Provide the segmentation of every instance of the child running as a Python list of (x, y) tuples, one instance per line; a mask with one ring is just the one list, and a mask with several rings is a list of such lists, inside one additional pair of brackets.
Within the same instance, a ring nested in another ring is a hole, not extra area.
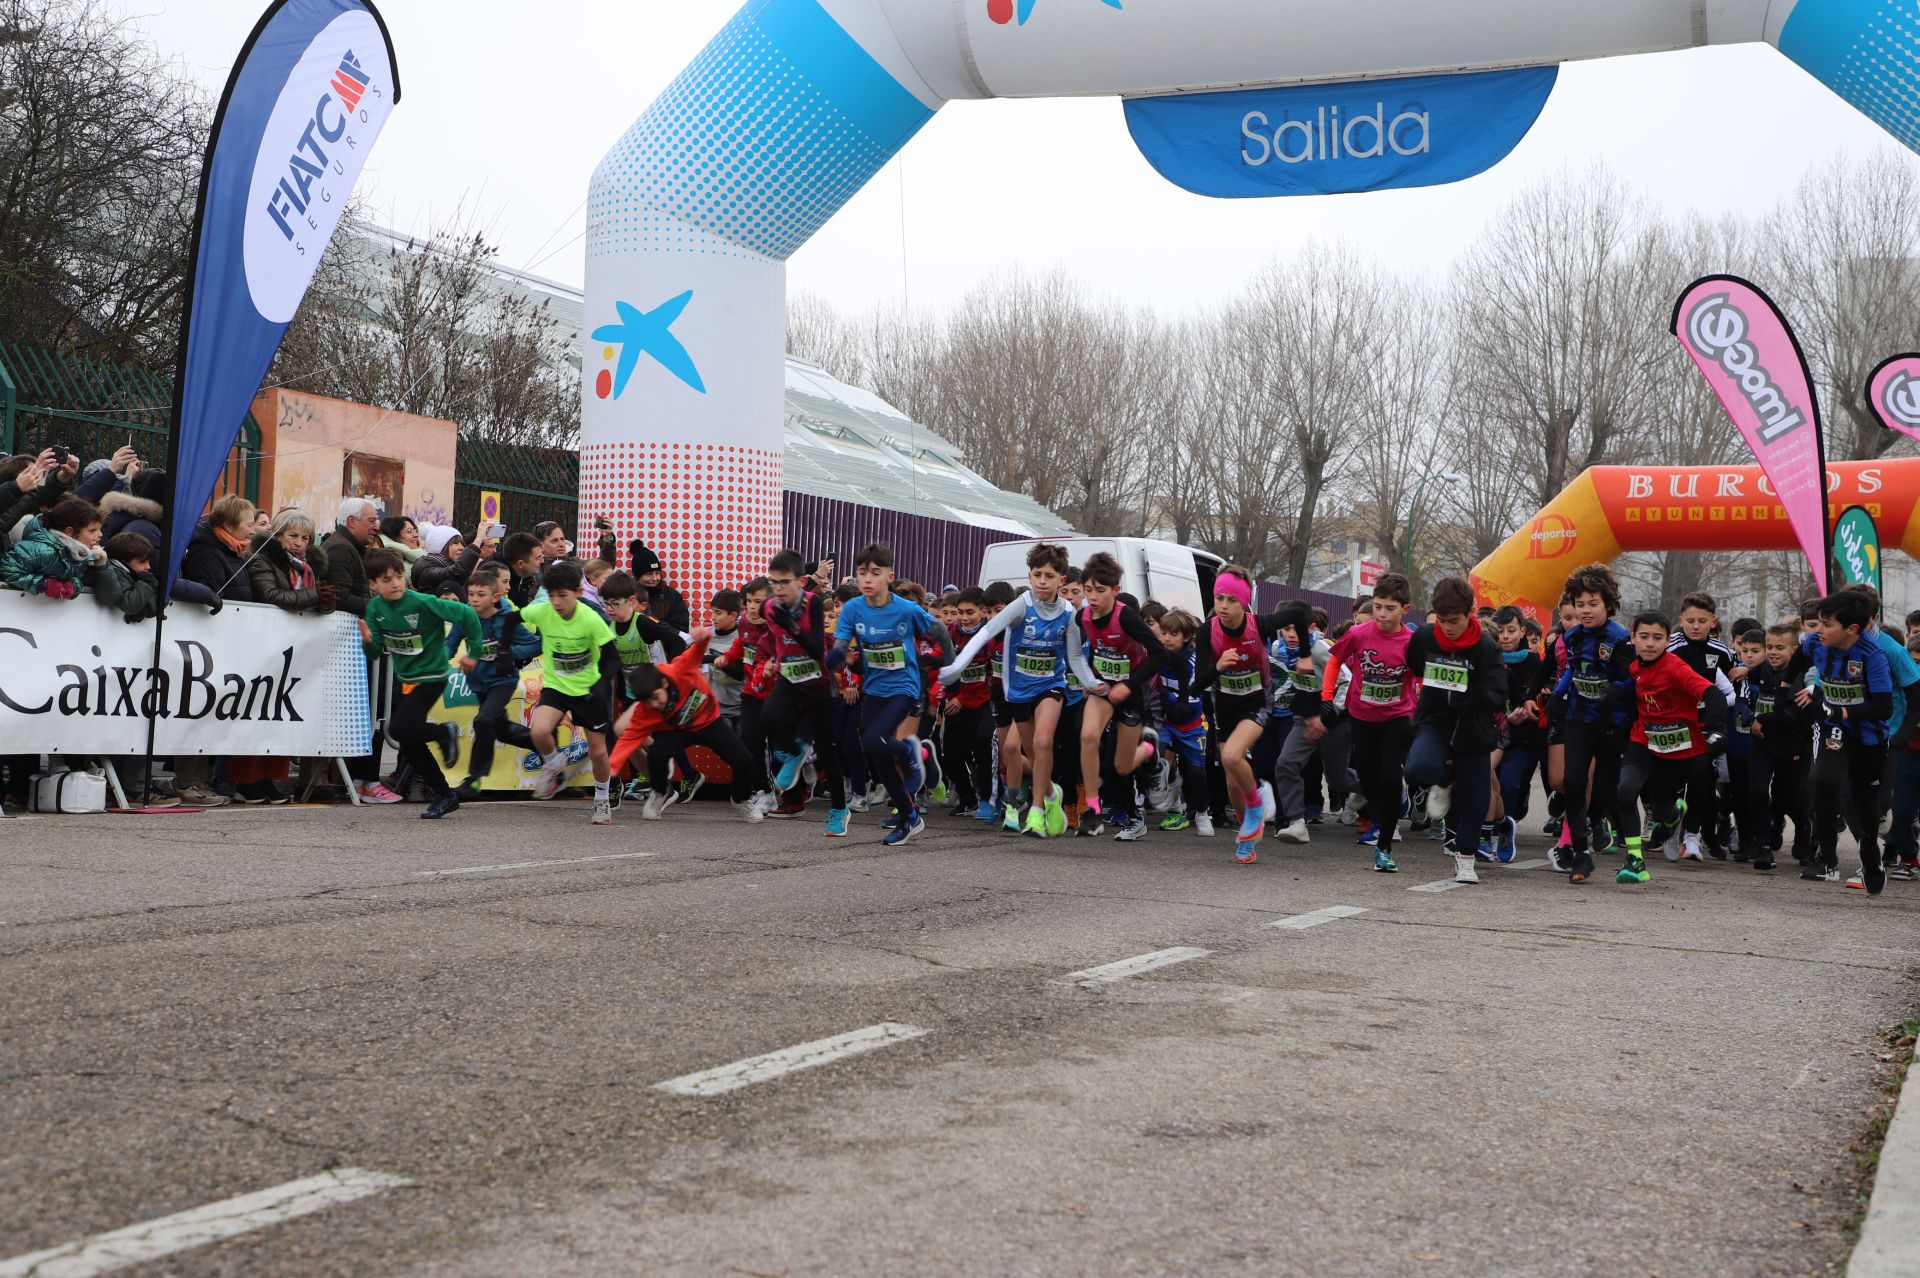
[(1722, 691), (1669, 648), (1672, 632), (1667, 615), (1651, 609), (1634, 616), (1631, 642), (1635, 658), (1629, 667), (1637, 710), (1619, 774), (1619, 831), (1625, 839), (1625, 860), (1615, 879), (1622, 886), (1649, 882), (1641, 833), (1642, 798), (1656, 818), (1647, 840), (1656, 847), (1679, 832), (1689, 809), (1684, 793), (1700, 758), (1707, 755), (1725, 726), (1728, 704)]
[(464, 671), (472, 671), (482, 647), (482, 628), (475, 610), (466, 604), (409, 590), (406, 585), (406, 564), (398, 554), (382, 549), (367, 553), (365, 563), (372, 593), (362, 620), (363, 642), (369, 657), (389, 656), (398, 693), (389, 715), (387, 733), (399, 747), (400, 756), (433, 797), (422, 814), (422, 819), (441, 819), (457, 810), (461, 802), (426, 746), (439, 743), (449, 769), (459, 761), (458, 733), (454, 723), (430, 723), (428, 712), (442, 700), (449, 673), (446, 639), (447, 624), (460, 626), (467, 652), (454, 662)]
[[(1136, 841), (1146, 834), (1146, 818), (1135, 802), (1133, 775), (1145, 720), (1145, 692), (1169, 657), (1166, 650), (1137, 612), (1119, 599), (1123, 567), (1112, 555), (1097, 551), (1083, 567), (1083, 593), (1087, 602), (1080, 618), (1081, 629), (1092, 649), (1092, 669), (1107, 688), (1106, 696), (1093, 696), (1087, 701), (1079, 736), (1083, 777), (1089, 779), (1088, 816), (1096, 823), (1109, 812), (1120, 827), (1115, 841)], [(1102, 743), (1111, 722), (1114, 736), (1111, 767), (1101, 767)]]
[(1355, 625), (1333, 645), (1332, 662), (1352, 669), (1353, 681), (1348, 697), (1352, 767), (1358, 775), (1372, 828), (1362, 841), (1375, 843), (1374, 869), (1391, 874), (1399, 869), (1391, 851), (1403, 803), (1403, 771), (1412, 736), (1417, 695), (1406, 652), (1412, 633), (1403, 622), (1411, 599), (1409, 581), (1399, 573), (1384, 573), (1376, 580), (1370, 620)]
[(696, 744), (718, 755), (731, 771), (733, 808), (749, 823), (761, 822), (774, 799), (766, 790), (764, 768), (747, 750), (722, 718), (719, 701), (702, 667), (711, 631), (703, 628), (692, 631), (688, 648), (668, 664), (643, 666), (632, 678), (637, 703), (612, 755), (612, 768), (623, 771), (634, 753), (645, 750), (651, 791), (642, 809), (643, 820), (659, 820), (664, 809), (674, 801), (669, 784), (669, 762)]
[(802, 555), (785, 548), (771, 558), (767, 573), (770, 595), (760, 611), (778, 678), (764, 703), (760, 722), (778, 770), (771, 785), (776, 794), (786, 794), (799, 783), (808, 752), (800, 734), (803, 727), (809, 729), (815, 761), (826, 770), (830, 795), (830, 809), (825, 830), (827, 837), (846, 837), (849, 817), (845, 780), (836, 730), (838, 703), (825, 667), (827, 635), (823, 598), (807, 588), (810, 582)]
[(529, 724), (535, 749), (542, 755), (542, 767), (534, 789), (535, 797), (549, 800), (561, 788), (567, 755), (557, 748), (556, 732), (563, 717), (571, 720), (573, 730), (587, 739), (594, 783), (593, 825), (612, 825), (609, 791), (608, 737), (611, 729), (613, 689), (602, 675), (602, 650), (613, 643), (613, 631), (606, 621), (582, 600), (583, 578), (579, 565), (564, 561), (545, 568), (541, 580), (546, 600), (527, 605), (520, 613), (522, 624), (542, 637), (543, 688)]
[(1405, 760), (1408, 784), (1427, 788), (1427, 810), (1434, 820), (1448, 819), (1448, 848), (1454, 855), (1457, 883), (1476, 884), (1475, 850), (1489, 807), (1493, 773), (1491, 755), (1497, 743), (1499, 717), (1507, 706), (1507, 669), (1497, 644), (1475, 616), (1473, 588), (1462, 578), (1448, 577), (1436, 583), (1430, 600), (1435, 622), (1417, 629), (1406, 643), (1404, 661), (1408, 669), (1420, 671), (1421, 687), (1413, 721), (1414, 735)]

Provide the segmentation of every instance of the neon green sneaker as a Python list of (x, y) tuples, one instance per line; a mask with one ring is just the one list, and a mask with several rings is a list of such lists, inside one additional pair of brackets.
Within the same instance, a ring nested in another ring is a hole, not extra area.
[(1650, 882), (1651, 875), (1646, 868), (1642, 855), (1630, 854), (1626, 858), (1622, 867), (1616, 876), (1616, 883), (1624, 885)]
[(1029, 807), (1023, 830), (1026, 835), (1043, 839), (1048, 837), (1047, 821), (1044, 810), (1039, 804)]
[(948, 800), (948, 789), (943, 779), (934, 785), (929, 794), (929, 800), (931, 804), (936, 805), (945, 804)]
[(1192, 824), (1191, 820), (1185, 812), (1169, 812), (1164, 815), (1159, 824), (1159, 828), (1164, 831), (1180, 831), (1190, 828)]
[(1004, 805), (1004, 816), (1002, 822), (1002, 827), (1006, 832), (1020, 833), (1022, 828), (1022, 821), (1019, 807), (1017, 803), (1009, 802)]
[(1044, 807), (1045, 826), (1048, 837), (1061, 837), (1066, 831), (1067, 823), (1062, 791), (1059, 784), (1052, 786)]

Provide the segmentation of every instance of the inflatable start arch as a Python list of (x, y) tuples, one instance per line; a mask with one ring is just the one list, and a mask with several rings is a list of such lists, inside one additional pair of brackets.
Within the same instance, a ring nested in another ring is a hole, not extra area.
[[(1629, 551), (1799, 550), (1799, 543), (1783, 509), (1758, 466), (1692, 467), (1608, 467), (1589, 468), (1473, 570), (1470, 581), (1484, 604), (1519, 606), (1547, 624), (1570, 570), (1587, 562), (1608, 562)], [(1882, 549), (1897, 547), (1920, 559), (1920, 458), (1828, 464), (1828, 523), (1853, 504), (1864, 507), (1875, 523)]]
[[(1133, 138), (1156, 169), (1186, 189), (1222, 197), (1371, 190), (1454, 181), (1502, 158), (1532, 126), (1563, 60), (1765, 40), (1919, 150), (1920, 118), (1911, 108), (1920, 51), (1910, 0), (1377, 0), (1363, 6), (1290, 0), (750, 0), (603, 159), (591, 182), (588, 218), (580, 541), (595, 515), (611, 515), (621, 536), (645, 538), (697, 599), (760, 568), (781, 536), (785, 262), (949, 100), (1023, 96), (1122, 95)], [(1734, 113), (1702, 124), (1702, 147), (1739, 124)]]

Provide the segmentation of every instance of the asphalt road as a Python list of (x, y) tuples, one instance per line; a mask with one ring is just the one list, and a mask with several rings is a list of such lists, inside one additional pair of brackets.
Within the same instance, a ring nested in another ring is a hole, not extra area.
[[(1880, 1028), (1911, 1016), (1920, 884), (1893, 883), (1882, 898), (1727, 863), (1655, 867), (1649, 886), (1572, 885), (1545, 869), (1484, 869), (1480, 887), (1410, 891), (1452, 876), (1436, 845), (1417, 838), (1389, 877), (1335, 825), (1307, 850), (1266, 844), (1257, 867), (1233, 865), (1230, 840), (1156, 833), (1143, 843), (1019, 840), (944, 817), (907, 849), (884, 849), (874, 817), (832, 842), (812, 823), (741, 824), (719, 803), (594, 830), (581, 803), (470, 806), (445, 823), (420, 823), (417, 808), (226, 810), (201, 816), (51, 818), (0, 825), (0, 1261), (346, 1167), (409, 1182), (121, 1272), (272, 1275), (831, 1274), (1814, 1274), (1845, 1264), (1853, 1142), (1872, 1098)], [(878, 1049), (713, 1095), (682, 1095), (655, 1084), (886, 1022), (903, 1028)], [(1208, 952), (1116, 980), (1064, 981), (1068, 974), (1175, 947)], [(1271, 924), (1334, 905), (1363, 911), (1305, 928)]]

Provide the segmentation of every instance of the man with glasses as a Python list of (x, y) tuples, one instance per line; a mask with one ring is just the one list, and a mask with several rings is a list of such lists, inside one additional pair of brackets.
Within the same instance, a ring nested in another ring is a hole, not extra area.
[[(364, 566), (365, 552), (380, 547), (379, 507), (366, 497), (348, 497), (340, 503), (334, 531), (321, 543), (326, 557), (324, 580), (335, 588), (338, 609), (362, 617), (371, 594)], [(396, 804), (402, 797), (385, 786), (380, 779), (382, 736), (376, 727), (368, 755), (348, 761), (348, 771), (363, 802)], [(376, 702), (384, 666), (378, 661), (368, 664), (369, 685)]]

